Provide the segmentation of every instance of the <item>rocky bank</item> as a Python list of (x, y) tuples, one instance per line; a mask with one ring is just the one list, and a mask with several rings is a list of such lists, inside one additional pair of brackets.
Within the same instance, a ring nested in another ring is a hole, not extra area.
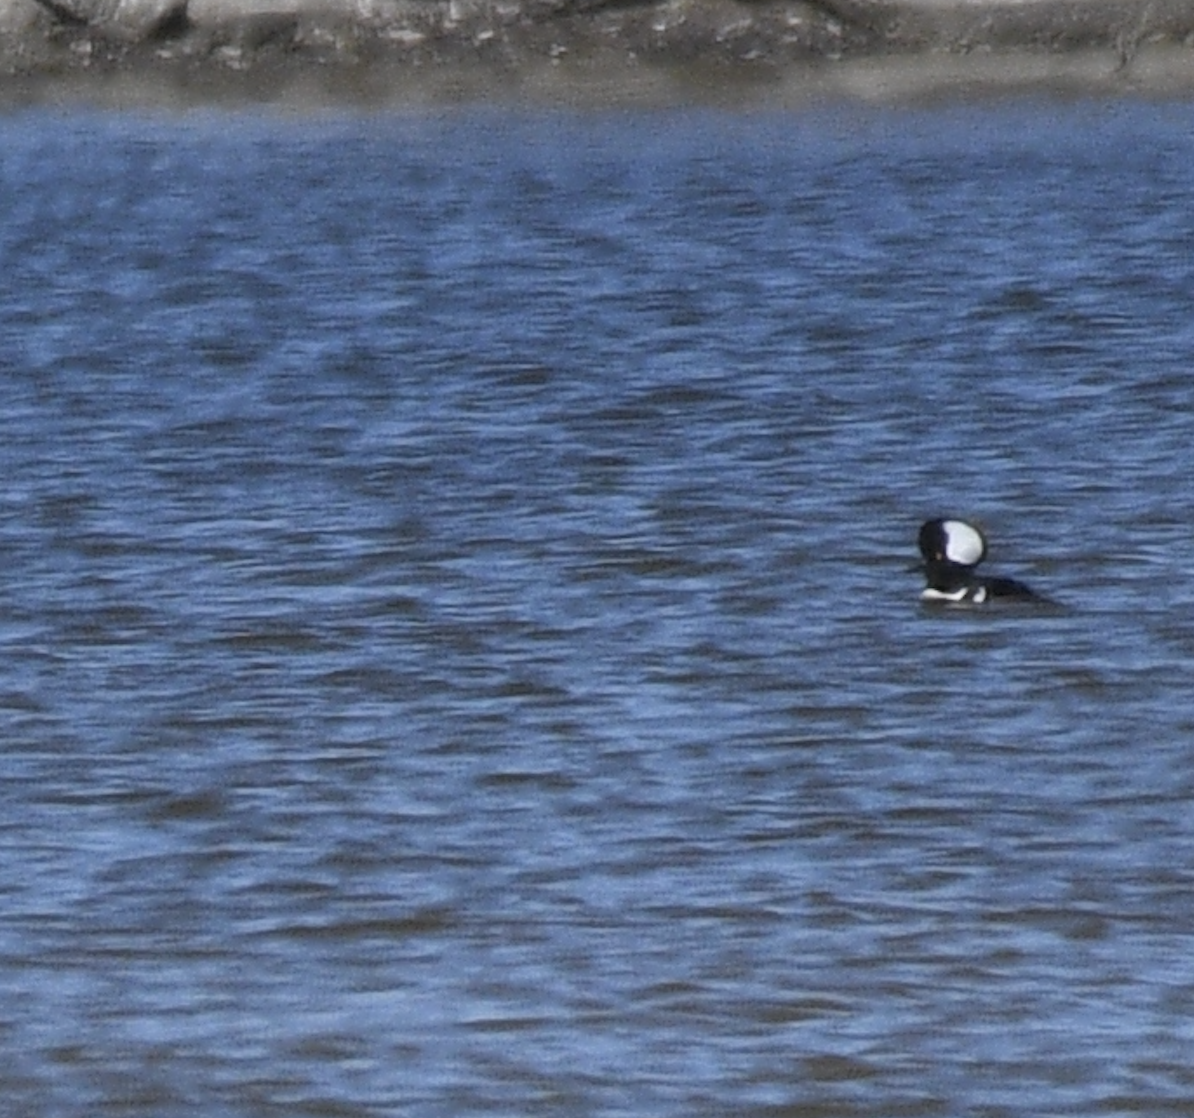
[(579, 97), (666, 88), (697, 90), (843, 86), (863, 94), (929, 86), (1057, 84), (1194, 90), (1194, 2), (1190, 0), (0, 0), (0, 88), (32, 97), (49, 87), (129, 88), (133, 82), (166, 83), (186, 97), (309, 88), (377, 100), (418, 89), (452, 97), (486, 96), (496, 89), (570, 88)]

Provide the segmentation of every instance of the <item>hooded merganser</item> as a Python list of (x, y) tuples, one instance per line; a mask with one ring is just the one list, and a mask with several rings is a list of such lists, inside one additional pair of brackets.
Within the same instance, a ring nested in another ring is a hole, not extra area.
[(919, 530), (918, 543), (927, 584), (921, 595), (923, 600), (936, 603), (981, 604), (997, 598), (1024, 601), (1040, 601), (1040, 597), (1025, 584), (1010, 578), (985, 578), (976, 576), (975, 570), (985, 557), (987, 549), (985, 535), (975, 526), (960, 519), (945, 518), (926, 521)]

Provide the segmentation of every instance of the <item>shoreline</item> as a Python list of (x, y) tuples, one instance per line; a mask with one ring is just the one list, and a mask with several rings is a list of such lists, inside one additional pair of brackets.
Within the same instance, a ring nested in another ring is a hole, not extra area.
[(1030, 96), (1068, 100), (1129, 98), (1180, 99), (1194, 96), (1194, 79), (1188, 54), (1150, 52), (1127, 74), (1102, 52), (1089, 51), (1059, 57), (1003, 52), (976, 57), (896, 57), (806, 64), (772, 73), (731, 73), (696, 66), (613, 70), (549, 63), (514, 73), (477, 67), (442, 66), (414, 70), (393, 64), (371, 64), (355, 70), (314, 69), (301, 63), (272, 61), (244, 71), (224, 73), (207, 67), (186, 70), (149, 63), (0, 77), (0, 112), (48, 106), (122, 111), (260, 108), (285, 112), (429, 110), (484, 105), (519, 108), (572, 110), (657, 109), (685, 106), (725, 109), (799, 110), (828, 105), (923, 107)]
[[(1100, 0), (919, 0), (902, 4), (879, 0), (830, 0), (825, 4), (716, 0), (670, 0), (663, 4), (605, 4), (600, 0), (555, 0), (443, 0), (394, 0), (384, 14), (300, 9), (301, 0), (70, 0), (71, 4), (106, 3), (104, 18), (64, 9), (65, 0), (0, 0), (0, 110), (44, 104), (153, 109), (258, 105), (289, 109), (401, 109), (486, 103), (583, 108), (682, 105), (791, 108), (823, 103), (903, 104), (1020, 95), (1177, 98), (1194, 94), (1194, 4), (1111, 2)], [(132, 32), (109, 14), (123, 2), (151, 6), (167, 21)], [(14, 4), (29, 22), (20, 32), (11, 30)]]

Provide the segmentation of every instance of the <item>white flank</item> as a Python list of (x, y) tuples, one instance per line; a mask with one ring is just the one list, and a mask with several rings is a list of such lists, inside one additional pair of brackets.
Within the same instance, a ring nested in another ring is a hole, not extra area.
[(963, 586), (956, 591), (948, 592), (939, 590), (929, 587), (922, 591), (921, 596), (923, 600), (934, 601), (961, 602), (965, 599), (969, 587)]

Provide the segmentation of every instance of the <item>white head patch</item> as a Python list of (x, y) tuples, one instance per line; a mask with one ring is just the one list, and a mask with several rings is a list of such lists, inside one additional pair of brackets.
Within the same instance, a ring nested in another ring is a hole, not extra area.
[(980, 531), (966, 522), (958, 520), (947, 520), (941, 523), (945, 538), (944, 553), (948, 561), (966, 566), (975, 566), (984, 558), (986, 548), (985, 541)]

